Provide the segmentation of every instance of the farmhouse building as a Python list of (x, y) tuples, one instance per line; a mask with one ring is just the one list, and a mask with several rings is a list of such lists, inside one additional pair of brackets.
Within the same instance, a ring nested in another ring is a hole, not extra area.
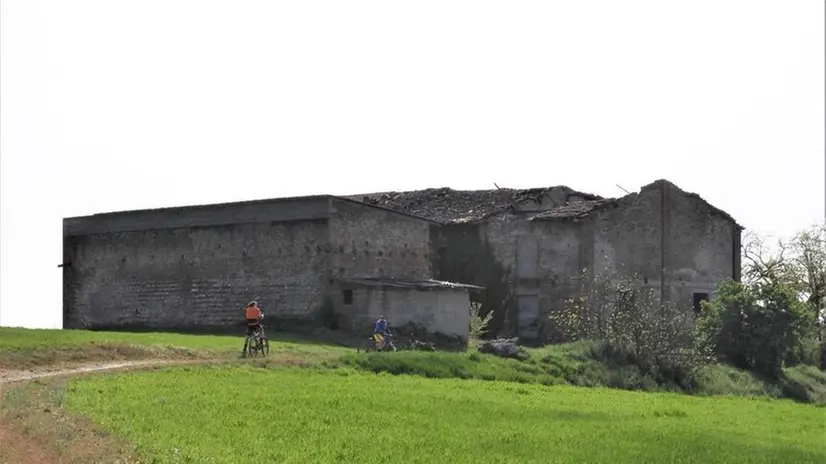
[(711, 297), (718, 283), (729, 278), (740, 280), (740, 241), (742, 228), (730, 215), (706, 202), (697, 194), (685, 192), (669, 181), (659, 180), (619, 199), (609, 199), (577, 191), (565, 186), (524, 190), (501, 189), (477, 191), (458, 191), (447, 189), (369, 194), (350, 197), (367, 203), (429, 218), (442, 224), (431, 238), (433, 272), (436, 278), (472, 283), (486, 288), (478, 297), (485, 310), (497, 311), (490, 327), (527, 338), (540, 337), (547, 314), (578, 293), (583, 270), (593, 276), (613, 277), (634, 274), (641, 276), (660, 293), (660, 299), (686, 308), (697, 307), (700, 301)]
[(330, 195), (236, 203), (125, 212), (64, 219), (64, 328), (189, 330), (220, 331), (239, 328), (244, 322), (241, 308), (252, 298), (259, 301), (270, 325), (297, 330), (323, 324), (357, 331), (368, 327), (383, 312), (393, 324), (415, 323), (432, 331), (467, 338), (469, 322), (469, 292), (479, 287), (432, 280), (430, 257), (430, 229), (435, 221)]
[(660, 292), (661, 298), (689, 308), (712, 295), (717, 283), (729, 278), (739, 280), (741, 228), (729, 214), (661, 179), (632, 194), (614, 199), (583, 193), (564, 186), (523, 190), (507, 189), (460, 191), (445, 188), (406, 192), (371, 193), (341, 197), (330, 195), (103, 214), (64, 220), (64, 326), (97, 328), (218, 329), (240, 325), (240, 305), (253, 298), (260, 300), (267, 317), (288, 328), (330, 323), (347, 330), (362, 331), (382, 312), (397, 326), (412, 321), (433, 331), (468, 337), (468, 304), (471, 299), (496, 312), (491, 328), (529, 338), (542, 337), (547, 314), (578, 291), (583, 269), (595, 275), (639, 274)]

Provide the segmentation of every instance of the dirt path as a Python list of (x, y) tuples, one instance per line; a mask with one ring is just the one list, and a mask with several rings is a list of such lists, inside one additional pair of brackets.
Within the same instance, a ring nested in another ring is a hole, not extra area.
[(0, 422), (0, 462), (8, 463), (29, 464), (52, 464), (60, 462), (56, 455), (52, 453), (34, 440), (21, 434)]
[(34, 370), (0, 371), (0, 384), (32, 380), (41, 378), (71, 375), (103, 371), (143, 367), (151, 367), (165, 365), (189, 363), (193, 361), (148, 360), (147, 360), (137, 361), (99, 362), (68, 369), (54, 370), (46, 370), (38, 371)]
[[(56, 464), (76, 462), (86, 462), (83, 457), (86, 451), (93, 452), (97, 443), (90, 444), (83, 442), (96, 439), (94, 435), (80, 439), (80, 447), (89, 449), (74, 449), (70, 451), (64, 451), (59, 454), (33, 437), (22, 433), (10, 424), (0, 421), (0, 463), (33, 464)], [(51, 377), (66, 376), (97, 372), (145, 368), (169, 365), (177, 365), (203, 361), (147, 360), (139, 361), (116, 361), (92, 363), (64, 369), (12, 370), (0, 370), (0, 385)]]

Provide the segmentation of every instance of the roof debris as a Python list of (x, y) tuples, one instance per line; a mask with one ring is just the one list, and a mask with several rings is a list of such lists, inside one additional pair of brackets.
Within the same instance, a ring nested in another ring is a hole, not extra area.
[(358, 286), (381, 287), (403, 288), (424, 290), (429, 289), (456, 289), (479, 290), (484, 288), (474, 285), (428, 279), (419, 280), (388, 278), (348, 278), (346, 279), (340, 279), (342, 283)]
[(603, 199), (596, 200), (573, 202), (545, 211), (541, 212), (530, 217), (529, 220), (543, 220), (566, 219), (583, 218), (597, 211), (609, 206), (617, 206), (619, 202), (615, 199)]
[[(486, 190), (458, 190), (443, 188), (397, 192), (384, 192), (347, 196), (346, 198), (427, 218), (443, 223), (459, 224), (479, 221), (496, 214), (512, 210), (515, 205), (529, 201), (540, 203), (546, 198), (550, 199), (552, 194), (560, 194), (565, 198), (572, 195), (580, 197), (586, 202), (604, 200), (599, 196), (576, 191), (566, 186), (526, 189), (512, 189), (506, 188)], [(556, 208), (563, 208), (568, 205), (561, 205)]]

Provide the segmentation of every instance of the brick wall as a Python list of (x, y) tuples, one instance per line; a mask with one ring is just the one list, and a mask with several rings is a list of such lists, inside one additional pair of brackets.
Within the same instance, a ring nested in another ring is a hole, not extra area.
[(324, 245), (329, 237), (326, 220), (281, 223), (260, 223), (187, 228), (161, 229), (69, 236), (64, 239), (64, 260), (72, 265), (64, 269), (64, 327), (115, 328), (151, 327), (161, 329), (231, 328), (242, 324), (242, 306), (255, 297), (271, 320), (309, 318), (321, 304), (324, 287), (324, 273), (328, 258)]

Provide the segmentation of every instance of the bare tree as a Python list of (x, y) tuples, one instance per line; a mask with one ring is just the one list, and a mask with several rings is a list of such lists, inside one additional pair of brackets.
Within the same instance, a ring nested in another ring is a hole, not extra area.
[(767, 245), (767, 239), (750, 230), (744, 238), (742, 251), (743, 265), (742, 273), (744, 282), (749, 284), (764, 283), (775, 283), (788, 278), (791, 274), (790, 262), (786, 258), (788, 251), (788, 245), (781, 240), (777, 240), (776, 251)]

